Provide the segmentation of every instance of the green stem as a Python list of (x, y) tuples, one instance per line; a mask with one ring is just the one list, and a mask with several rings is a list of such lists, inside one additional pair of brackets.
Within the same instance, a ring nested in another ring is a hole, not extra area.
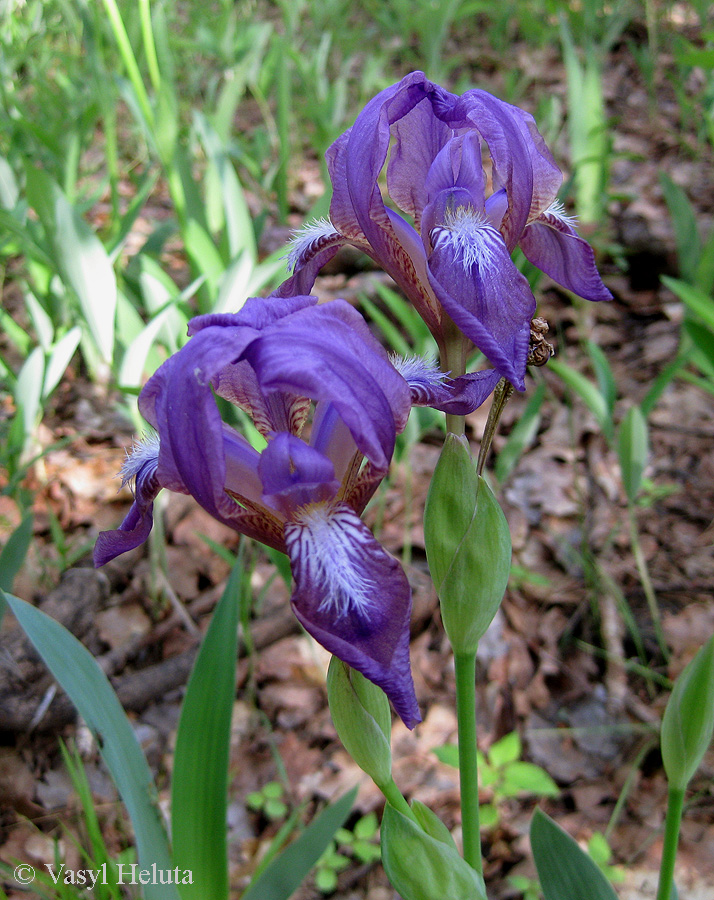
[(658, 889), (656, 900), (670, 900), (672, 891), (674, 868), (677, 851), (679, 833), (682, 816), (684, 797), (684, 790), (670, 787), (668, 797), (668, 803), (665, 824), (664, 842), (661, 861)]
[(636, 564), (653, 623), (658, 644), (665, 660), (669, 659), (669, 651), (662, 627), (660, 612), (644, 554), (641, 546), (635, 513), (633, 505), (629, 503), (628, 508), (628, 514), (631, 545)]
[(378, 786), (388, 802), (398, 811), (418, 824), (418, 821), (413, 811), (392, 778), (388, 783)]
[(464, 860), (478, 873), (482, 874), (482, 866), (480, 834), (476, 724), (475, 690), (476, 652), (455, 653), (456, 701), (458, 735), (463, 851)]
[(513, 385), (504, 378), (500, 379), (494, 391), (494, 396), (483, 435), (479, 452), (477, 467), (478, 474), (482, 475), (486, 459), (502, 413), (514, 390)]

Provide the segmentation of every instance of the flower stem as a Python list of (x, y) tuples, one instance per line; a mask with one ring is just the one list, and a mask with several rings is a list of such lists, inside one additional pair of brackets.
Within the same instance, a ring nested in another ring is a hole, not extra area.
[(494, 395), (481, 443), (477, 465), (478, 474), (482, 475), (486, 459), (502, 413), (514, 389), (512, 384), (505, 378), (501, 378), (494, 391)]
[(463, 855), (465, 860), (478, 874), (482, 874), (482, 865), (480, 835), (476, 726), (475, 691), (476, 652), (455, 653), (456, 699), (457, 714), (462, 825)]
[(684, 801), (684, 790), (670, 787), (668, 797), (668, 803), (665, 824), (664, 842), (661, 861), (657, 896), (656, 900), (670, 900), (672, 891), (674, 868), (677, 851), (678, 841)]

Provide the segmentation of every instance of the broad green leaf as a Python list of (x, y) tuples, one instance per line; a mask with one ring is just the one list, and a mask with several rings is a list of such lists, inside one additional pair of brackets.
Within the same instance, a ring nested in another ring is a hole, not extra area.
[(609, 415), (612, 416), (617, 396), (617, 388), (613, 371), (605, 354), (599, 346), (592, 341), (587, 341), (587, 350), (597, 379), (600, 392), (604, 398)]
[(545, 900), (618, 900), (614, 890), (597, 865), (585, 851), (545, 813), (537, 809), (532, 818), (530, 832), (531, 846)]
[(13, 210), (16, 206), (19, 195), (19, 190), (14, 173), (8, 162), (4, 157), (0, 157), (0, 207), (6, 210)]
[(710, 379), (714, 379), (714, 332), (695, 321), (686, 320), (683, 324), (684, 330), (692, 342), (691, 358), (693, 363)]
[[(141, 868), (148, 868), (155, 862), (158, 869), (172, 869), (168, 843), (158, 808), (156, 790), (149, 768), (129, 722), (108, 680), (95, 660), (78, 640), (61, 625), (36, 608), (14, 596), (5, 593), (4, 598), (52, 674), (68, 695), (94, 735), (103, 758), (129, 813), (134, 831)], [(148, 884), (144, 888), (145, 900), (179, 900), (175, 885)]]
[(231, 715), (234, 703), (238, 621), (242, 572), (242, 558), (234, 567), (221, 599), (215, 610), (190, 677), (182, 707), (176, 741), (172, 779), (172, 832), (174, 865), (192, 872), (192, 884), (180, 887), (182, 900), (220, 900), (228, 897), (228, 869), (226, 835), (226, 822)]
[(639, 407), (633, 405), (628, 411), (620, 426), (619, 432), (618, 451), (622, 480), (628, 500), (633, 503), (638, 495), (642, 482), (643, 473), (646, 466), (649, 452), (647, 423)]
[(63, 376), (79, 344), (81, 337), (81, 330), (80, 326), (75, 326), (62, 337), (50, 350), (46, 365), (42, 395), (43, 399), (48, 398)]
[(104, 362), (110, 365), (113, 357), (115, 316), (117, 300), (116, 277), (109, 257), (102, 244), (89, 226), (68, 200), (57, 184), (45, 173), (28, 164), (26, 168), (28, 198), (40, 218), (53, 247), (56, 265), (65, 282), (72, 288), (77, 296), (89, 331)]
[(429, 567), (440, 601), (442, 621), (455, 653), (475, 652), (478, 642), (489, 626), (502, 600), (510, 573), (511, 551), (510, 531), (502, 510), (484, 479), (479, 476), (465, 439), (451, 434), (447, 437), (433, 476), (427, 499), (424, 520), (425, 543)]
[(458, 745), (454, 744), (446, 744), (442, 746), (434, 748), (432, 751), (437, 758), (444, 764), (457, 768), (459, 767), (459, 758)]
[(249, 254), (242, 252), (230, 263), (221, 277), (219, 283), (217, 299), (212, 311), (216, 313), (235, 313), (241, 308), (249, 296), (249, 287), (253, 274), (254, 266)]
[(508, 764), (503, 773), (501, 789), (506, 796), (515, 796), (523, 792), (534, 795), (555, 797), (560, 795), (560, 790), (557, 785), (547, 772), (535, 764), (519, 760)]
[(26, 514), (7, 540), (0, 553), (0, 591), (11, 591), (14, 580), (24, 561), (32, 539), (33, 519), (32, 514)]
[(675, 293), (696, 316), (700, 318), (714, 332), (714, 299), (702, 290), (683, 281), (666, 276), (662, 276), (662, 282)]
[(17, 324), (7, 311), (0, 308), (0, 328), (10, 340), (23, 357), (29, 353), (32, 341), (31, 337), (25, 332), (21, 326)]
[(21, 408), (24, 430), (27, 437), (33, 435), (40, 412), (45, 368), (45, 360), (42, 348), (35, 347), (25, 361), (18, 375), (16, 385), (16, 405)]
[(48, 352), (54, 339), (55, 333), (55, 328), (51, 317), (32, 291), (27, 289), (23, 292), (25, 307), (29, 315), (38, 341), (44, 351)]
[(291, 844), (264, 869), (242, 896), (241, 900), (287, 900), (297, 889), (330, 844), (336, 832), (344, 823), (349, 815), (358, 790), (354, 789), (323, 810), (295, 841)]
[(670, 787), (683, 791), (696, 772), (706, 751), (711, 743), (714, 730), (714, 636), (712, 636), (678, 677), (664, 713), (661, 734), (661, 746), (663, 763)]
[(182, 234), (187, 252), (197, 271), (204, 275), (211, 291), (215, 290), (225, 269), (223, 261), (212, 239), (208, 233), (196, 219), (190, 219), (182, 230)]
[(506, 735), (494, 743), (490, 748), (488, 752), (489, 761), (492, 766), (499, 768), (520, 759), (522, 748), (521, 742), (518, 732), (514, 731)]
[(664, 196), (674, 228), (680, 274), (688, 282), (694, 282), (695, 277), (701, 251), (701, 244), (694, 209), (683, 189), (676, 184), (672, 180), (666, 173), (661, 172), (659, 178)]
[(167, 307), (150, 321), (129, 345), (123, 357), (117, 378), (118, 385), (122, 388), (133, 387), (140, 387), (143, 382), (147, 359), (157, 337), (164, 325), (168, 322), (175, 310), (171, 307)]
[(423, 804), (413, 810), (419, 824), (386, 803), (381, 828), (381, 841), (383, 866), (390, 882), (404, 900), (486, 900), (485, 886), (482, 878), (464, 860), (459, 854), (448, 831)]
[(380, 788), (385, 786), (391, 781), (391, 717), (389, 703), (383, 690), (333, 655), (330, 663), (327, 676), (328, 701), (332, 719), (341, 742), (354, 761)]
[(220, 199), (222, 203), (221, 215), (226, 227), (228, 253), (229, 259), (234, 259), (240, 254), (245, 255), (253, 265), (257, 260), (257, 249), (253, 222), (243, 189), (224, 145), (216, 132), (202, 113), (194, 111), (194, 122), (209, 161), (217, 179)]
[(479, 826), (481, 830), (495, 827), (499, 821), (499, 815), (498, 808), (493, 804), (488, 803), (479, 805)]

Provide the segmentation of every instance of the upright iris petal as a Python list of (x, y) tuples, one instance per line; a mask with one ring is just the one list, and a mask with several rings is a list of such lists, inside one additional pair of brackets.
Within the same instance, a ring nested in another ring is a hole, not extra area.
[[(358, 516), (388, 469), (397, 432), (404, 428), (412, 404), (410, 388), (355, 310), (340, 299), (318, 307), (314, 298), (300, 296), (249, 300), (238, 314), (201, 316), (190, 323), (191, 340), (156, 372), (140, 394), (140, 410), (156, 430), (159, 439), (137, 448), (124, 467), (125, 478), (136, 479), (136, 501), (119, 529), (99, 535), (94, 561), (98, 566), (145, 541), (151, 529), (153, 500), (161, 487), (191, 494), (210, 514), (237, 531), (289, 554), (295, 583), (291, 604), (302, 625), (328, 649), (383, 688), (408, 727), (420, 720), (409, 665), (410, 588), (400, 564), (382, 548)], [(216, 395), (249, 411), (268, 444), (259, 454), (244, 437), (221, 420)], [(312, 420), (309, 414), (311, 400), (316, 403)]]
[[(302, 239), (292, 257), (293, 273), (277, 292), (282, 296), (310, 289), (322, 263), (341, 243), (349, 243), (371, 256), (397, 283), (427, 324), (444, 356), (451, 321), (488, 358), (498, 372), (519, 389), (524, 389), (530, 323), (536, 305), (528, 284), (510, 258), (519, 243), (527, 257), (561, 285), (593, 301), (612, 297), (600, 279), (590, 247), (554, 205), (563, 178), (531, 115), (477, 88), (458, 96), (429, 81), (423, 73), (415, 71), (371, 99), (352, 126), (325, 153), (333, 189), (329, 223), (321, 224), (321, 237), (309, 243)], [(405, 215), (387, 207), (378, 182), (386, 164), (388, 197)], [(481, 159), (488, 154), (487, 168)]]

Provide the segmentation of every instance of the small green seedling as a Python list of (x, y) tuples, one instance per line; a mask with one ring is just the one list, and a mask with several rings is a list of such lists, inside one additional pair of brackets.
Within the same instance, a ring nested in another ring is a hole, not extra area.
[[(491, 828), (499, 823), (499, 805), (506, 799), (525, 796), (544, 796), (557, 797), (560, 792), (557, 785), (544, 769), (534, 764), (522, 760), (522, 744), (518, 732), (512, 732), (493, 744), (487, 754), (478, 753), (478, 761), (480, 786), (489, 790), (492, 796), (492, 802), (481, 804), (479, 808), (480, 824), (482, 828)], [(435, 755), (443, 762), (458, 768), (458, 749), (456, 745), (448, 744), (434, 750)]]
[(286, 817), (288, 812), (288, 808), (285, 802), (281, 799), (284, 792), (283, 786), (278, 782), (273, 781), (268, 783), (260, 790), (249, 793), (246, 798), (246, 805), (253, 811), (262, 813), (267, 818), (272, 821), (280, 820)]
[(529, 878), (522, 875), (514, 875), (507, 878), (508, 883), (516, 890), (520, 892), (522, 896), (522, 900), (541, 900), (542, 896), (539, 883), (536, 879)]
[(623, 881), (625, 877), (624, 870), (620, 867), (609, 864), (612, 857), (612, 850), (607, 840), (603, 834), (599, 832), (594, 832), (588, 842), (587, 849), (590, 856), (610, 882), (615, 883), (619, 883)]
[(353, 858), (361, 864), (370, 864), (380, 860), (381, 853), (378, 838), (378, 821), (375, 813), (370, 813), (360, 818), (351, 829), (339, 828), (335, 834), (335, 838), (318, 862), (315, 874), (315, 885), (324, 894), (332, 893), (337, 887), (337, 874), (351, 864)]

